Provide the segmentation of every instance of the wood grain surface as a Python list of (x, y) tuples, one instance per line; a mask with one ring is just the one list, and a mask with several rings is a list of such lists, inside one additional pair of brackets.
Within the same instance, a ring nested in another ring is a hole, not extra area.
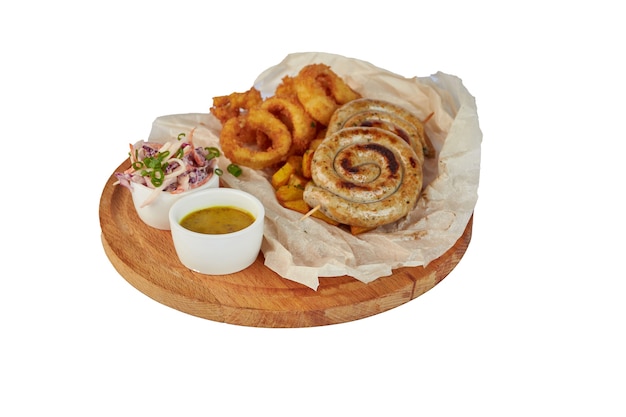
[[(200, 274), (189, 270), (179, 262), (172, 241), (170, 232), (150, 228), (139, 219), (133, 206), (131, 196), (127, 189), (113, 185), (113, 178), (107, 182), (101, 196), (99, 211), (102, 232), (101, 237), (105, 252), (118, 273), (138, 290), (155, 300), (179, 311), (210, 320), (238, 325), (258, 327), (308, 327), (335, 324), (357, 320), (387, 311), (412, 300), (434, 287), (452, 271), (464, 254), (470, 242), (473, 222), (471, 218), (464, 233), (452, 248), (425, 267), (399, 268), (390, 275), (366, 284), (348, 276), (321, 278), (317, 291), (295, 282), (283, 278), (264, 266), (262, 253), (251, 267), (234, 274), (214, 276)], [(129, 164), (126, 160), (114, 171), (120, 171)]]

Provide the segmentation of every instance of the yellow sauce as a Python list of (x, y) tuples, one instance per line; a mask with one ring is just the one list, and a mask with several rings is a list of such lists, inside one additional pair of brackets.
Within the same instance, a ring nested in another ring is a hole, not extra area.
[(181, 226), (187, 229), (198, 233), (211, 234), (223, 234), (235, 232), (243, 229), (249, 226), (255, 221), (255, 217), (250, 213), (242, 209), (228, 206), (215, 206), (191, 212), (180, 221)]

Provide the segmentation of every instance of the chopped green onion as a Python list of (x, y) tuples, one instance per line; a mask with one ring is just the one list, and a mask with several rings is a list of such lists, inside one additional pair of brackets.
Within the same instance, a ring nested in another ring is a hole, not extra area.
[(222, 176), (223, 174), (223, 170), (219, 168), (215, 168), (214, 173), (218, 176)]
[(208, 153), (206, 157), (208, 161), (209, 160), (220, 156), (221, 154), (218, 148), (214, 147), (206, 147), (205, 149)]
[(152, 171), (150, 176), (151, 178), (151, 183), (156, 187), (160, 187), (163, 183), (164, 177), (165, 175), (163, 171), (159, 169), (157, 170)]
[(179, 141), (187, 135), (184, 133), (180, 133), (177, 138), (178, 141), (179, 139)]
[(138, 170), (142, 168), (143, 167), (143, 163), (140, 161), (135, 161), (134, 163), (133, 161), (132, 167), (133, 169)]
[(156, 162), (155, 158), (151, 157), (148, 157), (143, 160), (144, 165), (148, 168), (153, 169), (156, 167)]
[(179, 159), (183, 157), (184, 155), (184, 151), (182, 147), (180, 148), (179, 148), (174, 157)]
[(232, 175), (236, 177), (238, 177), (242, 174), (242, 170), (238, 165), (234, 164), (231, 163), (227, 168), (227, 171)]

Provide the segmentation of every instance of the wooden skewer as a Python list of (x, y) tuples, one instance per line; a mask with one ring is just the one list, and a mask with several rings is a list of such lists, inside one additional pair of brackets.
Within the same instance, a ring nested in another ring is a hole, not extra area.
[(309, 217), (315, 212), (320, 209), (320, 205), (317, 205), (310, 210), (299, 219), (299, 221), (301, 221)]

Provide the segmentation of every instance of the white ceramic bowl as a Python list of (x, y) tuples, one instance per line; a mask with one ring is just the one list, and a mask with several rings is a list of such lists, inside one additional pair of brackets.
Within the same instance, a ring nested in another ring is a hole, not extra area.
[(211, 178), (204, 184), (199, 187), (184, 192), (179, 194), (173, 194), (169, 192), (161, 192), (157, 198), (148, 205), (140, 207), (149, 197), (152, 193), (153, 189), (138, 183), (131, 183), (132, 189), (131, 193), (133, 202), (138, 215), (143, 222), (152, 227), (163, 230), (170, 230), (169, 211), (173, 204), (184, 196), (200, 191), (212, 188), (219, 188), (219, 175), (213, 174)]
[[(205, 274), (216, 275), (231, 274), (242, 270), (250, 266), (256, 259), (260, 251), (263, 235), (265, 210), (261, 202), (254, 196), (241, 190), (226, 188), (216, 188), (190, 194), (174, 203), (169, 213), (170, 228), (176, 252), (182, 264), (194, 271)], [(204, 234), (191, 231), (181, 226), (180, 221), (188, 214), (194, 211), (215, 206), (228, 206), (237, 207), (247, 211), (255, 217), (255, 221), (245, 229), (236, 232), (224, 234)]]

